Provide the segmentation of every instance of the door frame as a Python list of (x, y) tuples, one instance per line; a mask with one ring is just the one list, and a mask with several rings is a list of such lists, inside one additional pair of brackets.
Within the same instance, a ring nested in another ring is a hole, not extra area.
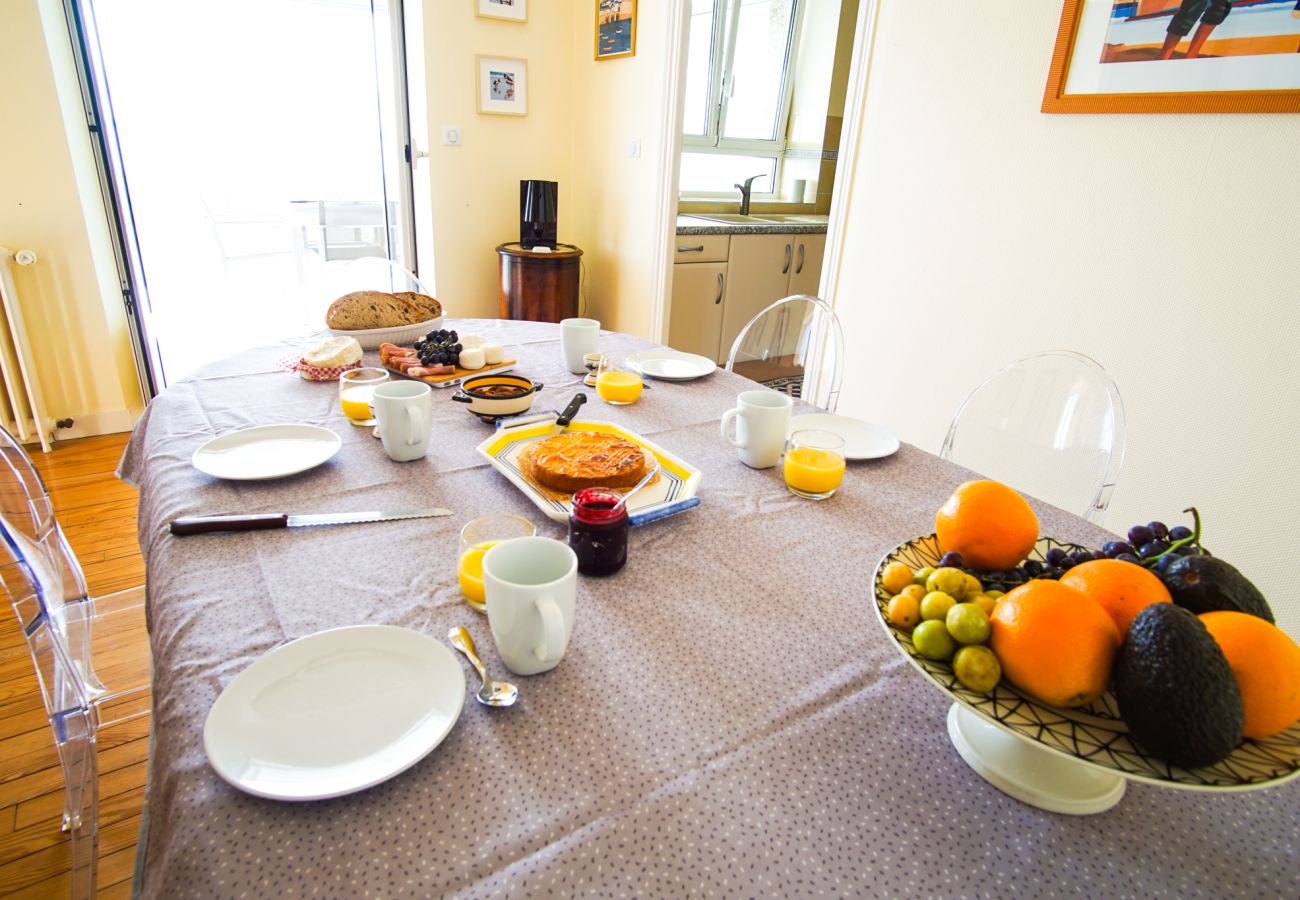
[[(660, 343), (667, 343), (675, 254), (672, 250), (676, 229), (684, 99), (689, 0), (669, 0), (669, 28), (665, 51), (666, 75), (662, 96), (661, 149), (664, 164), (660, 168), (656, 222), (661, 238), (652, 249), (652, 269), (655, 278), (651, 288), (650, 339)], [(880, 0), (860, 0), (856, 23), (845, 102), (845, 114), (828, 219), (827, 241), (818, 296), (836, 308), (843, 247), (843, 236), (849, 215), (853, 173), (860, 150), (860, 128), (864, 115)]]

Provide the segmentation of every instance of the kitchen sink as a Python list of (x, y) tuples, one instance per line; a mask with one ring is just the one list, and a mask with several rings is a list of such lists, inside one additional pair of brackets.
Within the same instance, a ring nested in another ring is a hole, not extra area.
[(802, 214), (771, 214), (765, 213), (760, 216), (765, 221), (782, 224), (817, 224), (824, 225), (828, 223), (828, 216), (824, 215)]
[(746, 215), (727, 213), (698, 213), (689, 215), (689, 217), (728, 224), (768, 225), (773, 224), (815, 224), (826, 225), (829, 217), (823, 216), (802, 214), (756, 214)]

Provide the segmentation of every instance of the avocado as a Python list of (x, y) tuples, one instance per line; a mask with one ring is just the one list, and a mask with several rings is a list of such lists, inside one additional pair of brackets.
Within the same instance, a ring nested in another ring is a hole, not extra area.
[(1244, 712), (1237, 681), (1215, 639), (1193, 613), (1171, 604), (1157, 603), (1147, 607), (1134, 618), (1113, 666), (1113, 690), (1122, 716), (1136, 742), (1147, 751), (1176, 765), (1189, 768), (1210, 765), (1224, 759), (1243, 739)]
[(1164, 570), (1161, 576), (1175, 603), (1197, 614), (1220, 610), (1238, 611), (1256, 616), (1275, 624), (1273, 612), (1261, 592), (1232, 565), (1217, 557), (1202, 555), (1180, 556)]

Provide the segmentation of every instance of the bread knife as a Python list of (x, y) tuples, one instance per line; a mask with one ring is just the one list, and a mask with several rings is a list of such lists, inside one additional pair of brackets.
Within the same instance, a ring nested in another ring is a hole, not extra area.
[(185, 517), (173, 520), (169, 525), (171, 534), (179, 536), (220, 532), (229, 532), (328, 525), (344, 525), (417, 518), (451, 516), (453, 511), (445, 508), (425, 508), (412, 510), (386, 512), (382, 511), (296, 515), (282, 514), (263, 514)]

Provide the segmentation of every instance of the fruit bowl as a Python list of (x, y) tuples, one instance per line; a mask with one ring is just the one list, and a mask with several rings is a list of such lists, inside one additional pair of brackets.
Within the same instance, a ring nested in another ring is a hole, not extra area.
[[(985, 778), (1016, 798), (1057, 812), (1085, 813), (1109, 809), (1123, 794), (1123, 778), (1176, 788), (1219, 791), (1241, 791), (1274, 786), (1300, 775), (1300, 722), (1269, 738), (1247, 740), (1216, 765), (1192, 769), (1177, 767), (1145, 752), (1132, 742), (1110, 692), (1089, 706), (1067, 709), (1053, 707), (1037, 702), (1003, 679), (990, 695), (973, 691), (958, 683), (949, 662), (926, 659), (915, 651), (909, 632), (890, 625), (885, 616), (890, 596), (882, 586), (882, 572), (889, 563), (901, 562), (913, 569), (937, 565), (942, 553), (934, 534), (901, 544), (879, 563), (873, 582), (878, 620), (902, 654), (955, 702), (948, 716), (949, 734), (965, 760)], [(1049, 538), (1040, 538), (1029, 558), (1043, 560), (1053, 546), (1072, 552), (1086, 548)], [(1046, 766), (1039, 784), (1025, 784), (1027, 770)], [(1058, 795), (1073, 788), (1065, 782), (1078, 781), (1079, 796), (1073, 801)]]

